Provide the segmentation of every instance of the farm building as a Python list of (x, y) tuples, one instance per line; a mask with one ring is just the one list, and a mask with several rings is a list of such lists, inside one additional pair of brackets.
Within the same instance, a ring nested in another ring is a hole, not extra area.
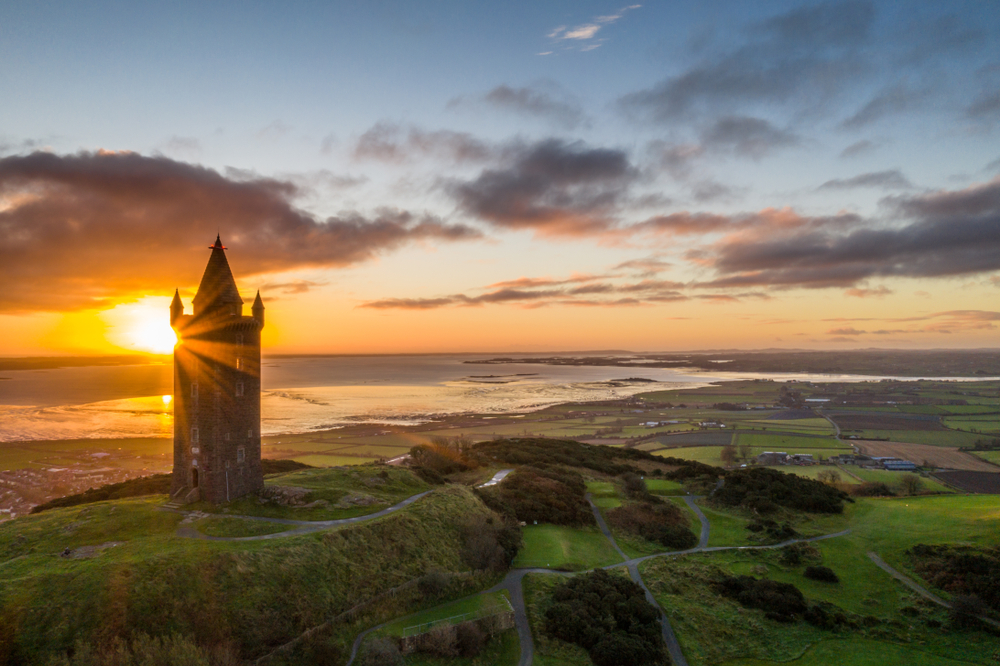
[(793, 454), (789, 457), (788, 462), (792, 464), (811, 464), (814, 462), (814, 458), (812, 454)]
[(756, 457), (756, 463), (763, 465), (770, 465), (785, 464), (788, 457), (787, 452), (763, 452)]
[(907, 460), (894, 460), (890, 461), (883, 462), (883, 466), (886, 470), (893, 471), (914, 471), (918, 468), (916, 464)]

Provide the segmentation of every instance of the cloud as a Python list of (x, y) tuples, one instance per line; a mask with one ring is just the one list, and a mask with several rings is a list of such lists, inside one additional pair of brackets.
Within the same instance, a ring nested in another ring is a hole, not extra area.
[(630, 271), (641, 277), (652, 277), (670, 268), (672, 264), (654, 256), (641, 259), (637, 259), (626, 261), (614, 266), (613, 270), (619, 270)]
[(860, 288), (853, 288), (845, 291), (845, 295), (860, 298), (866, 298), (873, 297), (880, 298), (894, 293), (892, 290), (884, 286), (880, 286), (874, 289)]
[(405, 129), (393, 123), (379, 122), (360, 136), (352, 153), (356, 159), (367, 159), (393, 163), (403, 163), (415, 158), (433, 157), (458, 163), (481, 162), (494, 156), (494, 149), (468, 133), (445, 130), (427, 131), (414, 127)]
[(848, 129), (857, 129), (873, 123), (887, 116), (894, 115), (907, 111), (918, 106), (925, 100), (929, 98), (933, 92), (930, 88), (912, 89), (904, 84), (897, 83), (886, 87), (880, 91), (854, 114), (842, 122), (841, 126)]
[(576, 128), (586, 121), (579, 102), (553, 83), (540, 82), (522, 87), (498, 86), (479, 97), (472, 98), (460, 97), (452, 99), (448, 104), (448, 108), (459, 108), (465, 106), (479, 107), (484, 106), (525, 116), (543, 119), (570, 129)]
[(369, 215), (349, 211), (323, 220), (295, 207), (292, 202), (303, 194), (302, 187), (286, 180), (249, 176), (233, 179), (210, 169), (158, 156), (107, 152), (60, 155), (36, 152), (28, 155), (0, 158), (0, 259), (6, 284), (0, 294), (0, 312), (54, 311), (106, 306), (116, 299), (132, 297), (137, 293), (168, 293), (175, 286), (195, 285), (203, 270), (208, 246), (218, 229), (229, 247), (232, 266), (238, 276), (277, 272), (302, 267), (336, 267), (359, 263), (412, 242), (478, 239), (482, 234), (468, 226), (446, 224), (435, 217), (385, 208)]
[(317, 287), (325, 286), (328, 283), (322, 282), (318, 282), (301, 279), (285, 282), (270, 282), (260, 285), (259, 289), (264, 292), (280, 292), (286, 294), (296, 294), (305, 293), (312, 290)]
[(886, 189), (912, 189), (913, 185), (899, 170), (895, 169), (861, 174), (847, 179), (833, 179), (825, 182), (817, 189), (847, 189), (872, 187)]
[(866, 331), (852, 328), (835, 328), (827, 331), (828, 336), (829, 335), (856, 336), (866, 334)]
[(758, 159), (775, 150), (780, 148), (798, 145), (801, 141), (794, 133), (776, 128), (766, 120), (743, 116), (727, 116), (717, 120), (701, 134), (702, 144), (710, 149), (731, 151), (738, 155)]
[(601, 29), (618, 21), (629, 11), (640, 8), (638, 4), (623, 7), (613, 14), (594, 17), (590, 22), (571, 27), (565, 25), (559, 26), (547, 33), (546, 37), (555, 42), (585, 42), (577, 48), (582, 51), (588, 51), (599, 47), (602, 43), (593, 41)]
[(820, 103), (849, 85), (856, 84), (858, 76), (869, 69), (869, 65), (856, 55), (859, 46), (867, 41), (874, 18), (873, 5), (867, 2), (822, 3), (824, 4), (797, 9), (750, 27), (744, 43), (707, 58), (681, 74), (666, 79), (653, 87), (624, 96), (618, 101), (625, 111), (647, 117), (655, 122), (672, 123), (677, 120), (745, 108), (749, 104), (762, 103), (770, 106), (796, 99), (807, 105)]
[(192, 137), (183, 137), (175, 135), (169, 138), (163, 145), (164, 150), (171, 153), (177, 153), (190, 155), (199, 154), (202, 149), (202, 145), (199, 139)]
[(966, 115), (971, 118), (975, 119), (1000, 116), (1000, 92), (985, 92), (979, 95), (966, 109)]
[(766, 237), (744, 233), (731, 234), (697, 256), (698, 262), (716, 270), (717, 278), (701, 284), (709, 288), (754, 286), (822, 288), (829, 287), (852, 287), (869, 278), (894, 276), (915, 278), (972, 275), (1000, 269), (1000, 182), (999, 178), (988, 183), (957, 191), (944, 191), (918, 196), (884, 198), (883, 203), (905, 223), (894, 226), (837, 226), (815, 219), (800, 217), (783, 235)]
[(850, 145), (843, 149), (840, 154), (840, 158), (854, 158), (871, 152), (876, 148), (876, 144), (869, 140), (861, 140)]
[(624, 151), (612, 149), (592, 149), (580, 142), (569, 143), (551, 139), (513, 150), (505, 165), (500, 168), (483, 170), (477, 178), (469, 181), (454, 180), (447, 184), (447, 190), (464, 212), (500, 228), (513, 229), (530, 229), (543, 236), (577, 236), (595, 234), (612, 228), (615, 224), (613, 214), (631, 184), (639, 177)]

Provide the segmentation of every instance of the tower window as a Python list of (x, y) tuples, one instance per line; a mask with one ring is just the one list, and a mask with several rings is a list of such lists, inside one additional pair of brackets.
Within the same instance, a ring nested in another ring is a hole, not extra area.
[(253, 434), (253, 430), (251, 429), (249, 430), (248, 431), (248, 436), (247, 434), (248, 439), (252, 439), (254, 435)]
[(196, 426), (191, 429), (191, 444), (195, 444), (199, 443), (199, 430)]
[(244, 383), (242, 382), (237, 382), (235, 395), (238, 396), (243, 396), (244, 394)]
[(237, 358), (236, 361), (236, 366), (237, 370), (243, 370), (245, 369), (245, 365), (244, 360), (243, 358)]
[(239, 447), (237, 450), (237, 463), (243, 463), (245, 460), (245, 451), (244, 447)]
[(199, 447), (193, 446), (191, 448), (191, 453), (194, 454), (198, 454), (200, 451)]
[(197, 399), (198, 395), (198, 383), (196, 382), (192, 382), (191, 385), (191, 398), (196, 399)]
[(223, 437), (224, 437), (224, 441), (230, 441), (230, 433), (228, 432), (226, 432)]

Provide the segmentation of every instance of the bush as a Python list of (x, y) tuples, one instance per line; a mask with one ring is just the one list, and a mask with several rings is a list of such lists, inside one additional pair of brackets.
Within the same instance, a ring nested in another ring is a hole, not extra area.
[(1000, 612), (1000, 547), (986, 548), (978, 548), (967, 546), (939, 545), (928, 545), (920, 544), (906, 551), (913, 561), (915, 570), (932, 586), (949, 592), (957, 596), (974, 595), (984, 604), (995, 611)]
[(642, 503), (618, 507), (609, 511), (607, 515), (608, 523), (615, 528), (674, 549), (687, 549), (697, 544), (698, 538), (690, 529), (688, 519), (678, 507), (671, 503), (656, 504)]
[(410, 454), (413, 465), (431, 470), (442, 476), (464, 471), (473, 468), (475, 464), (466, 458), (460, 449), (452, 447), (443, 442), (433, 442), (429, 444), (422, 444), (411, 448)]
[(443, 624), (435, 627), (426, 633), (420, 636), (417, 648), (419, 651), (441, 657), (457, 657), (459, 654), (458, 648), (457, 631), (453, 625), (447, 624)]
[(800, 542), (787, 545), (779, 550), (779, 561), (783, 564), (789, 566), (796, 566), (807, 560), (816, 561), (820, 560), (820, 554), (816, 547), (809, 543), (804, 543)]
[(553, 603), (545, 613), (544, 631), (550, 636), (579, 645), (586, 649), (597, 666), (634, 666), (661, 662), (663, 658), (663, 645), (658, 610), (647, 602), (642, 588), (627, 578), (600, 569), (571, 579), (556, 589), (552, 594)]
[(369, 640), (359, 656), (358, 662), (359, 666), (403, 666), (404, 660), (395, 641), (386, 637)]
[(756, 579), (750, 576), (739, 576), (735, 577), (725, 577), (716, 582), (715, 586), (721, 594), (736, 601), (744, 607), (762, 610), (769, 619), (785, 622), (790, 622), (805, 612), (807, 608), (804, 596), (798, 588), (791, 584), (777, 582), (765, 579)]
[(473, 569), (480, 570), (504, 571), (508, 569), (523, 543), (521, 529), (517, 523), (509, 520), (505, 521), (495, 517), (478, 515), (468, 519), (463, 528), (463, 547), (461, 553), (464, 562)]
[(839, 578), (833, 570), (825, 566), (807, 566), (804, 572), (804, 576), (809, 579), (818, 581), (834, 583), (839, 583)]
[(987, 614), (987, 606), (976, 594), (969, 594), (967, 595), (957, 595), (952, 598), (951, 603), (952, 605), (949, 611), (949, 616), (952, 626), (972, 629), (977, 628), (982, 624), (978, 617)]
[(759, 533), (763, 532), (772, 539), (780, 542), (789, 539), (793, 538), (799, 534), (787, 522), (780, 524), (773, 520), (769, 519), (756, 519), (747, 524), (746, 529), (752, 532)]
[(834, 630), (841, 626), (848, 625), (852, 625), (850, 618), (839, 608), (833, 604), (826, 602), (821, 602), (818, 604), (812, 605), (807, 609), (803, 615), (803, 619), (810, 624), (819, 628), (827, 630)]
[(483, 631), (479, 628), (475, 622), (467, 622), (457, 626), (457, 649), (460, 656), (468, 658), (477, 656), (482, 650), (486, 642), (486, 637)]
[(78, 641), (74, 646), (72, 656), (61, 656), (49, 661), (51, 666), (210, 666), (211, 662), (207, 652), (193, 643), (190, 638), (176, 634), (165, 637), (153, 637), (141, 632), (130, 641), (115, 640), (105, 648), (98, 650), (89, 644)]
[(918, 494), (923, 488), (923, 483), (920, 477), (914, 474), (905, 474), (900, 477), (899, 481), (900, 493), (905, 496), (910, 496)]
[(591, 525), (595, 523), (592, 511), (585, 497), (586, 487), (582, 476), (574, 471), (545, 466), (519, 468), (505, 478), (502, 484), (478, 490), (478, 494), (488, 506), (496, 511), (507, 514), (527, 523), (534, 521), (566, 525)]
[(896, 494), (884, 483), (878, 482), (866, 482), (852, 487), (850, 491), (853, 496), (858, 497), (892, 497)]
[(817, 481), (767, 468), (750, 468), (732, 471), (726, 474), (724, 486), (714, 494), (713, 500), (725, 506), (741, 507), (759, 513), (771, 513), (781, 507), (815, 513), (842, 513), (844, 500), (850, 501), (846, 493)]
[(421, 594), (424, 598), (433, 599), (442, 595), (447, 589), (451, 581), (451, 574), (439, 570), (435, 570), (427, 573), (418, 580), (417, 586)]
[(643, 478), (636, 474), (631, 472), (621, 475), (620, 479), (625, 496), (631, 498), (640, 497), (648, 494), (646, 483)]

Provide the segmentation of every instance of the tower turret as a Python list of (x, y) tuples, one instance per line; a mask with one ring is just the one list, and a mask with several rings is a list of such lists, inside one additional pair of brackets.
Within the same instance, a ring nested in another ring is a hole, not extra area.
[(184, 312), (184, 307), (179, 296), (179, 290), (175, 289), (175, 293), (170, 308), (170, 322), (172, 327), (174, 327), (178, 319)]
[(252, 315), (255, 320), (259, 322), (261, 329), (264, 325), (264, 311), (265, 309), (258, 289), (257, 294), (252, 306)]

